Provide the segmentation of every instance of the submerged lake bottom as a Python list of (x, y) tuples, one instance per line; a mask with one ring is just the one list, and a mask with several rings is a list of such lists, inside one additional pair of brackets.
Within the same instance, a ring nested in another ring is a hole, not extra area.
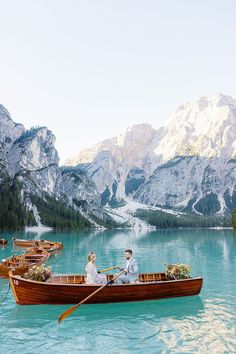
[[(8, 247), (0, 247), (0, 259), (5, 258), (20, 251), (12, 248), (12, 237), (31, 239), (46, 239), (64, 242), (63, 251), (50, 258), (47, 264), (51, 266), (53, 273), (84, 273), (89, 250), (97, 253), (97, 268), (101, 269), (124, 264), (123, 254), (125, 249), (131, 248), (138, 263), (140, 272), (157, 272), (165, 270), (165, 264), (174, 263), (185, 263), (192, 266), (191, 276), (203, 276), (203, 287), (200, 296), (186, 297), (152, 301), (124, 303), (83, 305), (60, 325), (57, 324), (57, 316), (71, 306), (65, 305), (47, 305), (25, 306), (16, 305), (11, 289), (0, 309), (0, 353), (150, 353), (236, 353), (236, 233), (232, 230), (183, 229), (179, 230), (161, 230), (139, 233), (126, 230), (112, 230), (100, 232), (50, 232), (41, 234), (19, 232), (9, 233), (1, 233), (0, 238), (8, 239)], [(8, 279), (0, 279), (0, 303), (8, 292)]]

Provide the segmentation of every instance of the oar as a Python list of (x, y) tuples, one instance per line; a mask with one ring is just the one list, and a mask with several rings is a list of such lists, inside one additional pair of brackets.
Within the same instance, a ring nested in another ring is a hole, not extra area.
[(117, 279), (119, 277), (128, 270), (125, 269), (119, 274), (105, 284), (98, 288), (98, 289), (88, 296), (86, 298), (76, 305), (73, 306), (67, 310), (62, 313), (58, 318), (58, 323), (60, 323), (67, 317), (72, 313), (81, 305), (91, 298), (93, 296), (99, 292), (109, 284), (113, 281)]
[(99, 273), (101, 273), (109, 271), (114, 269), (118, 267), (119, 266), (115, 266), (101, 270), (99, 270)]

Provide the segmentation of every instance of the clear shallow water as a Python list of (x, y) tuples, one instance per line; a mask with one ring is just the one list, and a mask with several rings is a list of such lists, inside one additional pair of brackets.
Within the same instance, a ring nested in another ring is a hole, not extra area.
[[(136, 234), (129, 231), (116, 230), (103, 232), (57, 233), (41, 234), (41, 238), (63, 241), (64, 245), (62, 253), (50, 258), (49, 263), (55, 273), (84, 273), (87, 253), (93, 249), (97, 254), (97, 265), (99, 269), (123, 263), (123, 249), (132, 248), (139, 263), (141, 272), (163, 271), (165, 263), (181, 262), (190, 264), (193, 268), (192, 275), (203, 275), (204, 285), (200, 296), (136, 303), (129, 303), (94, 305), (83, 306), (66, 319), (61, 326), (57, 326), (57, 316), (69, 306), (20, 306), (15, 304), (11, 291), (4, 304), (0, 306), (0, 353), (11, 353), (134, 353), (236, 353), (236, 232), (229, 230), (170, 230)], [(13, 253), (11, 240), (12, 234), (1, 233), (0, 238), (4, 237), (9, 240), (8, 248), (0, 248), (0, 258), (5, 258)], [(0, 299), (2, 300), (8, 288), (8, 281), (0, 278)], [(35, 238), (35, 234), (13, 233), (18, 237)]]

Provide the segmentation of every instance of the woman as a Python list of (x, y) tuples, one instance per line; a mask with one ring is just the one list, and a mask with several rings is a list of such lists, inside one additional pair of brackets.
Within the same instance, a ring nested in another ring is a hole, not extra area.
[(88, 262), (86, 266), (85, 270), (87, 274), (86, 281), (87, 284), (106, 284), (107, 280), (107, 279), (106, 275), (99, 274), (97, 271), (95, 263), (96, 258), (96, 254), (94, 252), (90, 252), (88, 255)]

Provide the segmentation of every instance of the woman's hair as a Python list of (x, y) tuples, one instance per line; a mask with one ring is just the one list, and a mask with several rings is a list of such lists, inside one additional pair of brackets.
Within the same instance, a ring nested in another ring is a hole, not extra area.
[(96, 252), (89, 252), (88, 257), (88, 262), (92, 261), (92, 260), (96, 254), (94, 253)]

